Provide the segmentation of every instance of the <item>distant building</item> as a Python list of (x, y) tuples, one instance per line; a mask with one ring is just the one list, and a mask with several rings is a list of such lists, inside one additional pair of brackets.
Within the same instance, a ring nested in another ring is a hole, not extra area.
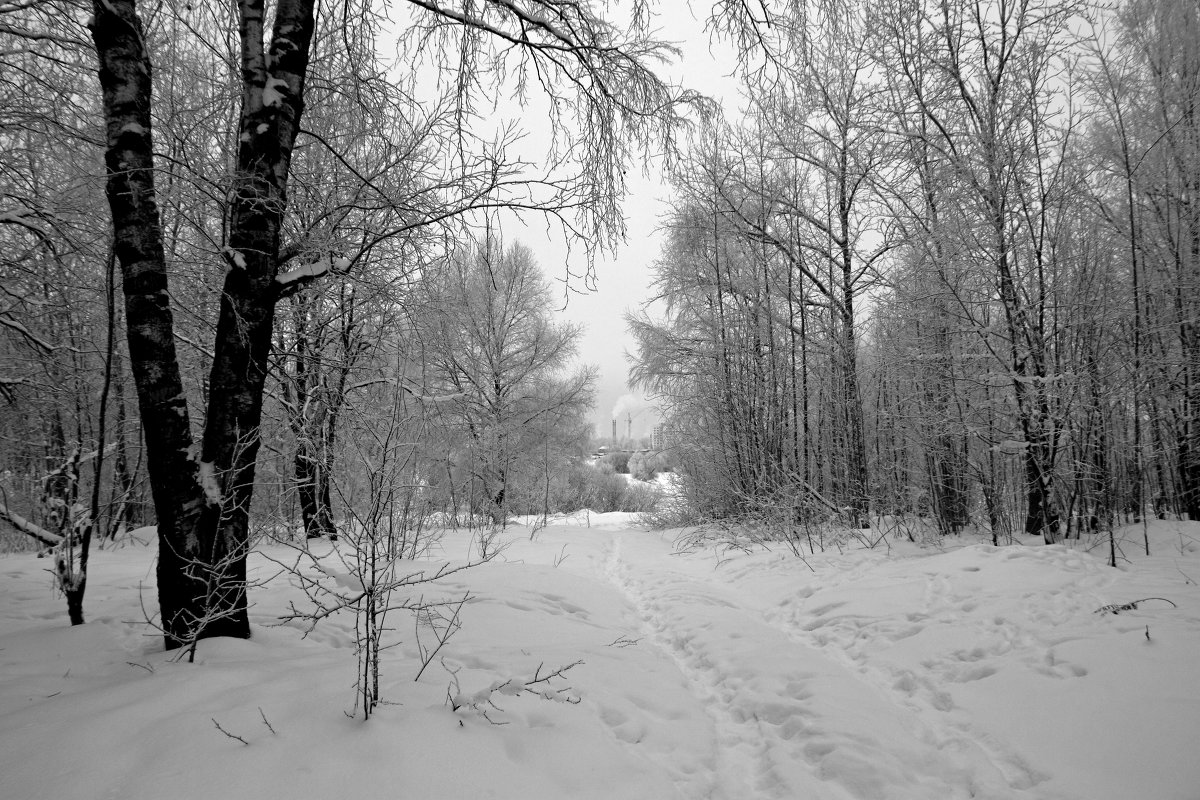
[(682, 432), (678, 426), (668, 423), (661, 423), (653, 427), (651, 439), (651, 446), (653, 450), (658, 451), (668, 450), (677, 447), (683, 439)]

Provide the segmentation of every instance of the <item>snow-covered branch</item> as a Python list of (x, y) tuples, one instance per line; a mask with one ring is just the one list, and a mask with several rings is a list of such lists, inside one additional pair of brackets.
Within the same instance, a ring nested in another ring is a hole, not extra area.
[(44, 352), (49, 353), (56, 351), (56, 347), (52, 344), (34, 334), (23, 324), (7, 316), (0, 315), (0, 325), (15, 331), (19, 334), (27, 341)]
[(12, 511), (4, 504), (0, 502), (0, 519), (6, 520), (17, 530), (36, 539), (49, 546), (58, 546), (63, 542), (63, 538), (40, 527)]
[(465, 694), (460, 690), (456, 671), (447, 668), (453, 678), (447, 689), (447, 702), (455, 712), (465, 709), (475, 712), (492, 724), (506, 724), (491, 719), (489, 715), (490, 710), (503, 711), (492, 699), (497, 695), (515, 697), (525, 694), (531, 694), (545, 700), (574, 704), (580, 703), (581, 699), (570, 686), (554, 687), (552, 681), (564, 678), (565, 672), (584, 663), (581, 659), (543, 674), (544, 662), (538, 666), (532, 676), (524, 679), (512, 677), (502, 681), (495, 681), (487, 687), (470, 694)]
[(345, 273), (351, 265), (351, 260), (342, 256), (335, 257), (326, 256), (314, 261), (300, 265), (284, 272), (278, 274), (275, 278), (276, 289), (280, 297), (284, 297), (294, 293), (308, 284), (329, 273)]

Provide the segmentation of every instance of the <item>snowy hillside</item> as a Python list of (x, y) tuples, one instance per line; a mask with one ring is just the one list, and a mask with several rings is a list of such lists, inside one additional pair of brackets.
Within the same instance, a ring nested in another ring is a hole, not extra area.
[[(412, 618), (395, 615), (399, 647), (384, 654), (382, 706), (367, 723), (352, 717), (355, 671), (353, 618), (344, 615), (324, 621), (305, 639), (297, 628), (271, 626), (301, 594), (282, 577), (251, 594), (254, 639), (202, 641), (196, 664), (172, 662), (143, 621), (139, 585), (153, 606), (153, 548), (136, 545), (94, 554), (87, 600), (88, 625), (70, 628), (43, 561), (26, 554), (0, 557), (0, 797), (14, 800), (377, 797), (551, 800), (567, 798), (782, 798), (1196, 800), (1200, 795), (1200, 523), (1155, 523), (1150, 558), (1138, 553), (1141, 529), (1129, 529), (1122, 569), (1104, 567), (1102, 554), (1068, 546), (990, 546), (962, 541), (941, 551), (902, 547), (817, 554), (805, 561), (779, 553), (674, 552), (672, 535), (641, 530), (627, 515), (594, 516), (542, 530), (531, 543), (528, 528), (512, 528), (513, 542), (500, 559), (449, 578), (428, 594), (471, 595), (461, 629), (417, 682)], [(557, 680), (537, 684), (562, 703), (522, 690), (517, 682), (578, 661)], [(463, 534), (448, 534), (441, 557), (462, 558), (470, 545)], [(1155, 597), (1114, 615), (1096, 609)], [(251, 568), (264, 578), (274, 567), (256, 554)], [(447, 693), (481, 702), (453, 711)]]

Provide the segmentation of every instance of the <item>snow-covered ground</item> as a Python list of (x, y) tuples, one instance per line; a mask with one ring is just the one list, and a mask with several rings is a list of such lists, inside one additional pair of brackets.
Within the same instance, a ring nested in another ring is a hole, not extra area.
[[(400, 647), (386, 652), (381, 680), (385, 705), (367, 722), (347, 716), (354, 703), (353, 619), (346, 615), (323, 622), (305, 639), (296, 628), (270, 626), (300, 594), (282, 578), (252, 593), (253, 639), (202, 641), (196, 664), (172, 662), (144, 622), (138, 587), (152, 606), (154, 549), (137, 545), (93, 554), (84, 627), (70, 628), (43, 561), (26, 554), (0, 557), (0, 799), (377, 797), (550, 800), (569, 798), (887, 798), (1076, 798), (1080, 800), (1198, 800), (1200, 790), (1200, 523), (1154, 523), (1151, 558), (1138, 553), (1141, 528), (1128, 530), (1122, 569), (1104, 567), (1103, 554), (1066, 546), (990, 546), (962, 541), (944, 549), (847, 550), (801, 559), (778, 553), (674, 553), (673, 536), (640, 529), (627, 515), (579, 515), (540, 531), (535, 541), (519, 526), (502, 558), (445, 580), (439, 590), (451, 598), (471, 589), (462, 629), (417, 683), (412, 619), (395, 616)], [(531, 694), (498, 695), (487, 716), (446, 704), (453, 669), (462, 695), (579, 661), (556, 685), (579, 703), (553, 702)], [(447, 535), (444, 558), (466, 553), (463, 535)], [(1113, 615), (1096, 609), (1152, 597), (1135, 608)], [(265, 577), (272, 564), (256, 555), (251, 567)]]

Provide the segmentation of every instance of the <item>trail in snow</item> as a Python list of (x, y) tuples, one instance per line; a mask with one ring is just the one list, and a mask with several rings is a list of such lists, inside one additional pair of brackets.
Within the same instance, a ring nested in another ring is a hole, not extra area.
[[(652, 643), (671, 658), (684, 679), (686, 688), (699, 701), (712, 723), (716, 737), (715, 764), (703, 787), (683, 787), (686, 794), (694, 794), (693, 789), (702, 788), (703, 796), (715, 798), (778, 797), (777, 782), (772, 781), (773, 769), (764, 743), (766, 735), (758, 716), (747, 717), (720, 691), (721, 675), (704, 656), (689, 647), (689, 637), (667, 627), (660, 604), (648, 601), (640, 585), (630, 578), (628, 566), (621, 560), (621, 538), (615, 535), (611, 543), (605, 571), (608, 578), (634, 607), (642, 621), (642, 631)], [(694, 602), (705, 603), (699, 598), (693, 598)]]
[[(1096, 563), (1068, 550), (997, 549), (984, 546), (941, 556), (938, 571), (921, 571), (921, 607), (900, 620), (856, 604), (855, 592), (822, 592), (815, 609), (792, 603), (767, 615), (790, 635), (842, 660), (866, 679), (918, 713), (944, 737), (958, 737), (981, 748), (1014, 788), (1034, 789), (1050, 777), (1030, 763), (1017, 749), (975, 723), (972, 714), (959, 708), (955, 693), (967, 698), (981, 690), (974, 685), (1007, 670), (1018, 669), (1050, 679), (1070, 681), (1088, 675), (1088, 668), (1062, 655), (1058, 648), (1083, 636), (1061, 626), (1077, 620), (1089, 628), (1094, 621), (1093, 610), (1104, 602), (1103, 590), (1115, 576)], [(904, 586), (895, 567), (889, 565), (876, 580), (882, 585)], [(1041, 572), (1053, 590), (1039, 592), (1035, 586)], [(996, 595), (996, 587), (1013, 586), (1013, 599)], [(1065, 592), (1063, 576), (1074, 576)], [(1033, 589), (1016, 590), (1033, 580)], [(857, 595), (870, 587), (860, 585)]]
[[(630, 515), (585, 515), (516, 539), (502, 558), (440, 582), (429, 597), (471, 598), (464, 626), (418, 682), (413, 680), (423, 628), (396, 631), (380, 676), (387, 704), (366, 724), (346, 718), (356, 666), (353, 614), (327, 620), (309, 637), (271, 623), (304, 597), (286, 580), (256, 589), (252, 640), (205, 640), (195, 663), (174, 663), (143, 623), (139, 588), (153, 579), (154, 549), (140, 546), (94, 553), (89, 585), (89, 625), (69, 627), (42, 561), (26, 555), (0, 561), (0, 797), (47, 798), (104, 796), (157, 800), (166, 774), (181, 800), (217, 794), (236, 800), (274, 796), (301, 798), (388, 792), (434, 800), (492, 797), (502, 800), (778, 800), (956, 800), (1200, 800), (1200, 763), (1193, 757), (1200, 721), (1195, 665), (1200, 662), (1200, 523), (1151, 523), (1154, 556), (1135, 555), (1115, 571), (1078, 545), (994, 547), (955, 540), (943, 551), (908, 546), (813, 555), (807, 562), (776, 552), (676, 554), (668, 536), (637, 529)], [(529, 694), (499, 697), (490, 720), (446, 706), (454, 681), (467, 693), (579, 661), (558, 685), (580, 699), (577, 704), (553, 703)], [(321, 740), (321, 759), (296, 762), (296, 746)], [(446, 553), (469, 552), (470, 535), (446, 533)], [(1094, 613), (1107, 605), (1167, 597), (1113, 614)], [(244, 746), (213, 728), (214, 720), (251, 743)], [(251, 569), (270, 571), (272, 562), (254, 555)]]
[[(731, 800), (738, 798), (898, 798), (1019, 797), (1038, 784), (1038, 776), (1013, 769), (1009, 759), (994, 765), (987, 751), (953, 728), (930, 726), (897, 696), (794, 630), (793, 622), (742, 603), (736, 590), (715, 579), (710, 567), (692, 560), (671, 560), (664, 543), (651, 535), (613, 533), (603, 573), (636, 609), (649, 642), (671, 656), (689, 690), (706, 711), (714, 730), (716, 751), (703, 796)], [(680, 787), (686, 796), (697, 796), (697, 786)]]
[[(1010, 657), (1049, 677), (1062, 678), (1086, 676), (1087, 669), (1055, 658), (1052, 644), (1035, 639), (1024, 627), (1003, 614), (994, 614), (982, 622), (967, 622), (986, 600), (943, 572), (923, 572), (919, 579), (920, 606), (902, 615), (885, 616), (854, 608), (855, 595), (864, 593), (861, 583), (849, 592), (821, 591), (815, 603), (806, 603), (815, 592), (801, 592), (789, 603), (763, 611), (763, 618), (793, 640), (811, 646), (846, 667), (906, 709), (919, 716), (927, 739), (967, 751), (975, 750), (1001, 773), (1011, 790), (1033, 790), (1049, 778), (1001, 740), (974, 725), (958, 709), (951, 688), (989, 678), (998, 673), (997, 658)], [(952, 637), (971, 646), (952, 649), (933, 645), (929, 639), (942, 639), (952, 630)], [(914, 655), (922, 668), (912, 670), (907, 659), (891, 660), (888, 651)], [(1045, 599), (1047, 614), (1065, 601), (1060, 593)], [(1088, 603), (1075, 594), (1074, 606)], [(971, 566), (963, 568), (968, 574), (980, 568)], [(903, 578), (891, 585), (904, 587)], [(1007, 551), (1018, 557), (1024, 550)], [(1080, 608), (1070, 610), (1077, 617)]]

